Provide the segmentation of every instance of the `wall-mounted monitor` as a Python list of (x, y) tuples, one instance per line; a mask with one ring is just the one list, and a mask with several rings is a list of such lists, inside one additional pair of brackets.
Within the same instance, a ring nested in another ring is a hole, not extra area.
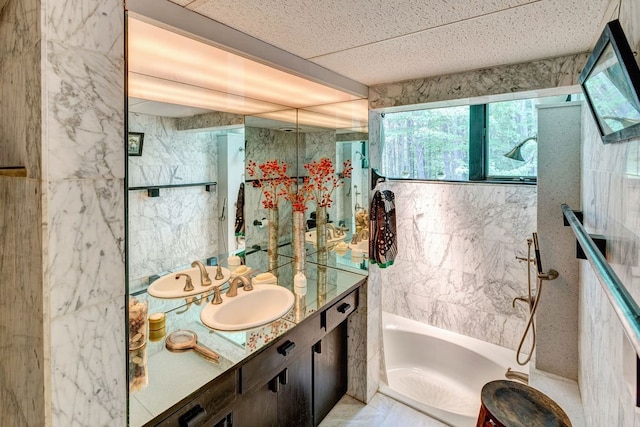
[(604, 143), (616, 142), (640, 136), (640, 70), (620, 24), (617, 19), (607, 24), (584, 68), (579, 77), (579, 81)]

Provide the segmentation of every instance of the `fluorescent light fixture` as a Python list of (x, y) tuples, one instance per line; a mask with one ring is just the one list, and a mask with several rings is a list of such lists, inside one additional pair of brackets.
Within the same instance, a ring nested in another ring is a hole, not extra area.
[(245, 97), (224, 93), (217, 91), (173, 81), (130, 72), (128, 82), (128, 95), (135, 98), (201, 108), (238, 114), (256, 114), (271, 111), (275, 109), (285, 109), (286, 107)]
[[(271, 67), (172, 31), (129, 17), (128, 22), (128, 48), (129, 94), (136, 97), (239, 114), (253, 114), (271, 109), (296, 108), (357, 100), (359, 97)], [(245, 99), (243, 103), (238, 98)]]

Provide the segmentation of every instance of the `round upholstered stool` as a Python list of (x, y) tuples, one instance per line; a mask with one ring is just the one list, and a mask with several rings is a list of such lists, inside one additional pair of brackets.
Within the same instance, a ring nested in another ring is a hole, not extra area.
[(570, 420), (562, 409), (549, 397), (532, 387), (517, 382), (506, 380), (497, 380), (485, 384), (481, 392), (481, 406), (477, 424), (477, 427), (549, 427), (553, 426), (562, 427), (571, 427)]

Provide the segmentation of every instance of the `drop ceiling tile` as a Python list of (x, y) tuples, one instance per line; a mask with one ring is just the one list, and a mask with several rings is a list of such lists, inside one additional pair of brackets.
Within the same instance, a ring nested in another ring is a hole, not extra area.
[[(283, 0), (244, 0), (240, 8), (236, 0), (196, 0), (186, 5), (187, 8), (306, 59), (420, 31), (479, 16), (489, 15), (499, 11), (541, 1), (537, 0), (500, 0), (482, 1), (456, 0), (400, 0), (392, 1), (348, 0), (301, 0), (296, 2)], [(186, 0), (171, 0), (184, 6)]]
[(498, 65), (511, 64), (587, 51), (591, 49), (591, 44), (601, 31), (600, 23), (608, 5), (608, 0), (544, 0), (524, 6), (381, 42), (359, 47), (311, 59), (316, 63), (354, 80), (370, 85), (453, 73)]

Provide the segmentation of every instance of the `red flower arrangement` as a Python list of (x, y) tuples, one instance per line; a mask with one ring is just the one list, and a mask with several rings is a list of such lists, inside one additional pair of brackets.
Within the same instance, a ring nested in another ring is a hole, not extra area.
[(353, 168), (350, 160), (343, 162), (343, 171), (337, 175), (331, 159), (325, 157), (319, 160), (303, 165), (309, 174), (309, 179), (312, 196), (312, 199), (316, 201), (317, 206), (322, 207), (331, 207), (333, 201), (331, 197), (334, 190), (344, 184), (344, 178), (350, 178)]
[(261, 187), (264, 198), (262, 202), (265, 209), (269, 209), (278, 207), (278, 198), (283, 195), (282, 189), (283, 183), (283, 179), (288, 178), (286, 174), (287, 170), (287, 163), (281, 163), (277, 160), (269, 160), (258, 165), (255, 161), (249, 160), (246, 168), (249, 176), (256, 179), (254, 182), (254, 187)]
[[(278, 198), (282, 196), (291, 203), (294, 212), (305, 212), (309, 201), (315, 200), (319, 207), (331, 207), (333, 201), (331, 197), (334, 190), (344, 184), (343, 178), (350, 178), (353, 169), (350, 160), (343, 163), (343, 173), (337, 174), (330, 158), (323, 158), (304, 165), (309, 174), (300, 184), (297, 179), (287, 176), (287, 163), (281, 163), (277, 160), (269, 160), (258, 165), (255, 161), (248, 161), (247, 170), (250, 177), (257, 179), (257, 186), (261, 187), (265, 199), (262, 203), (266, 209), (278, 207)], [(258, 176), (258, 169), (261, 176)]]

